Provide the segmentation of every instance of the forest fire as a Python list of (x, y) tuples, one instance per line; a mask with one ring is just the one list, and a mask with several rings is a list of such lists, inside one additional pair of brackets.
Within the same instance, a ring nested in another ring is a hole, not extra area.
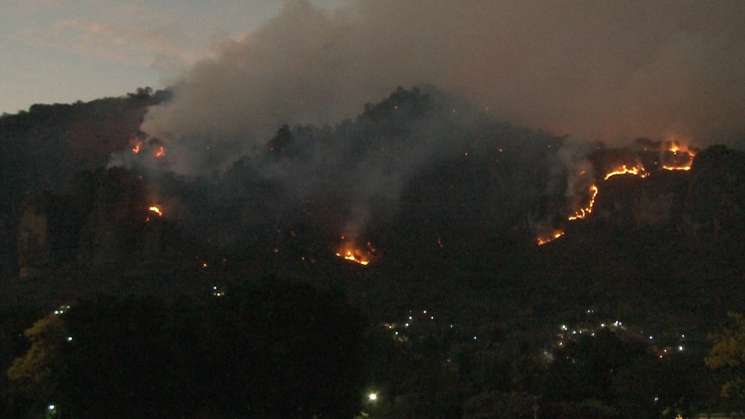
[(148, 211), (153, 214), (158, 215), (156, 216), (161, 217), (163, 216), (163, 212), (159, 206), (153, 205), (148, 208)]
[(161, 145), (158, 145), (153, 154), (156, 159), (161, 159), (165, 157), (166, 155), (166, 150), (165, 146)]
[(367, 266), (370, 262), (369, 258), (364, 255), (362, 251), (350, 247), (346, 247), (335, 254), (337, 255), (335, 256), (343, 258), (343, 259), (363, 266)]
[(574, 214), (569, 216), (568, 219), (570, 221), (574, 221), (584, 219), (592, 213), (596, 198), (599, 191), (598, 187), (594, 184), (589, 188), (590, 198), (588, 204), (584, 207), (577, 210)]
[(662, 160), (663, 162), (662, 169), (669, 171), (690, 171), (692, 167), (693, 161), (696, 155), (696, 151), (685, 146), (676, 141), (670, 141), (667, 149), (663, 154)]
[(551, 234), (543, 236), (538, 237), (536, 240), (538, 246), (543, 246), (547, 244), (564, 236), (565, 234), (564, 230), (560, 230), (556, 229), (558, 230), (554, 230)]
[(137, 155), (141, 153), (143, 145), (141, 141), (136, 141), (132, 143), (131, 148), (130, 148), (133, 154)]
[[(344, 260), (364, 266), (369, 265), (371, 258), (371, 254), (375, 252), (375, 250), (370, 242), (367, 243), (368, 250), (363, 250), (358, 248), (351, 242), (347, 242), (335, 253), (337, 257), (343, 258)], [(341, 240), (345, 240), (345, 236), (341, 236)]]
[(644, 166), (638, 163), (633, 166), (629, 166), (625, 164), (622, 165), (613, 169), (605, 175), (604, 180), (606, 181), (615, 176), (626, 175), (640, 176), (641, 178), (645, 178), (649, 176), (649, 174), (644, 167)]

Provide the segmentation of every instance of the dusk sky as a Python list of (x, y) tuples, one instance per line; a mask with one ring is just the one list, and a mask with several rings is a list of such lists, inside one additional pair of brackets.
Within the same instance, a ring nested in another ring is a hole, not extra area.
[[(142, 86), (163, 87), (163, 82), (209, 53), (210, 46), (228, 38), (239, 38), (279, 11), (283, 2), (278, 0), (4, 0), (0, 17), (0, 113), (14, 113), (36, 103), (72, 102), (78, 100), (89, 100), (105, 96), (118, 96)], [(330, 7), (344, 0), (313, 0), (318, 5)]]

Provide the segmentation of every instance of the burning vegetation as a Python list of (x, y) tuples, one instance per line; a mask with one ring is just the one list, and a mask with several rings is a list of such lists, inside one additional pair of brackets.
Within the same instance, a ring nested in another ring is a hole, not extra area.
[(604, 176), (604, 182), (615, 176), (625, 175), (629, 175), (638, 176), (642, 178), (645, 178), (649, 176), (649, 174), (641, 163), (637, 163), (633, 166), (631, 166), (624, 164), (612, 169)]
[(592, 213), (599, 190), (597, 186), (593, 184), (590, 187), (588, 192), (589, 194), (589, 199), (586, 205), (578, 210), (573, 214), (568, 217), (568, 221), (574, 221), (584, 219)]
[(151, 139), (146, 141), (138, 137), (132, 137), (129, 142), (129, 150), (133, 156), (139, 156), (148, 154), (157, 160), (161, 160), (167, 156), (167, 150), (164, 144), (162, 144), (158, 139)]
[(148, 215), (145, 220), (146, 222), (150, 222), (153, 216), (158, 218), (163, 217), (164, 213), (161, 206), (157, 205), (152, 205), (148, 207)]
[(352, 241), (347, 241), (345, 236), (341, 236), (342, 241), (346, 242), (339, 248), (335, 254), (338, 257), (350, 262), (363, 266), (368, 266), (370, 263), (376, 251), (371, 242), (367, 242), (366, 248), (360, 248)]
[(336, 253), (336, 256), (348, 261), (364, 266), (369, 265), (370, 261), (363, 253), (365, 252), (353, 248), (347, 247), (343, 249)]
[(164, 145), (158, 145), (155, 149), (153, 155), (155, 159), (161, 159), (165, 157), (166, 155), (166, 149)]
[(543, 246), (564, 236), (565, 232), (562, 230), (556, 229), (549, 234), (540, 236), (536, 239), (537, 246)]
[[(656, 142), (648, 140), (638, 140), (637, 142), (642, 145), (641, 149), (637, 150), (636, 155), (625, 155), (621, 158), (615, 157), (616, 163), (610, 164), (604, 162), (597, 165), (609, 167), (602, 176), (602, 181), (605, 182), (617, 176), (633, 176), (644, 180), (653, 174), (647, 169), (642, 161), (666, 171), (690, 171), (698, 151), (676, 140)], [(597, 183), (591, 183), (583, 195), (585, 204), (566, 217), (571, 222), (587, 219), (593, 212), (600, 189)], [(535, 240), (540, 247), (561, 237), (565, 234), (564, 230), (558, 229), (548, 234), (539, 235)], [(582, 170), (578, 175), (583, 176), (588, 174), (588, 170)], [(608, 157), (600, 157), (601, 161)], [(624, 162), (619, 164), (618, 160)]]
[(681, 145), (678, 141), (674, 140), (668, 142), (666, 148), (663, 152), (661, 157), (662, 169), (669, 171), (690, 171), (695, 157), (697, 153), (695, 149), (690, 148), (685, 145)]
[(131, 152), (135, 155), (139, 155), (142, 151), (143, 147), (143, 141), (137, 138), (134, 138), (130, 140), (130, 148)]

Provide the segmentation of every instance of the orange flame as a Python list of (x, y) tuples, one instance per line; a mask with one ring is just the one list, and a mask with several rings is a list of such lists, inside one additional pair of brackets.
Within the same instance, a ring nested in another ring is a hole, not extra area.
[(692, 167), (693, 161), (696, 155), (696, 151), (685, 145), (681, 145), (678, 141), (673, 140), (669, 142), (666, 152), (673, 155), (666, 158), (663, 154), (663, 159), (667, 161), (662, 166), (662, 170), (675, 171), (690, 171)]
[(692, 163), (687, 163), (689, 164), (679, 165), (664, 165), (663, 164), (662, 169), (670, 171), (690, 171), (692, 167)]
[(163, 215), (163, 213), (160, 207), (158, 206), (152, 205), (154, 206), (150, 206), (148, 209), (151, 213), (155, 214), (160, 217), (164, 216)]
[[(340, 249), (335, 253), (337, 257), (343, 258), (344, 260), (358, 264), (364, 266), (370, 265), (370, 259), (369, 252), (357, 248), (351, 243), (347, 243)], [(370, 242), (368, 242), (368, 248), (373, 252), (375, 251)], [(344, 236), (341, 237), (344, 239)]]
[(598, 194), (599, 190), (597, 186), (593, 184), (589, 189), (590, 194), (590, 198), (588, 203), (585, 207), (578, 210), (572, 215), (571, 214), (568, 218), (569, 221), (574, 221), (586, 218), (588, 216), (592, 213), (596, 198)]
[(541, 236), (536, 239), (537, 245), (540, 246), (544, 246), (544, 245), (560, 238), (564, 236), (565, 232), (562, 230), (555, 230), (550, 234), (545, 236)]
[(133, 145), (132, 145), (131, 149), (132, 153), (136, 155), (139, 154), (142, 150), (142, 143), (140, 142), (138, 142)]
[(604, 178), (605, 181), (615, 176), (630, 174), (630, 175), (639, 176), (642, 178), (645, 178), (649, 176), (649, 174), (644, 167), (644, 166), (638, 163), (634, 166), (629, 167), (625, 164), (615, 168), (606, 174)]
[(161, 145), (159, 145), (156, 149), (154, 153), (154, 157), (157, 159), (161, 159), (166, 156), (166, 150), (165, 146)]

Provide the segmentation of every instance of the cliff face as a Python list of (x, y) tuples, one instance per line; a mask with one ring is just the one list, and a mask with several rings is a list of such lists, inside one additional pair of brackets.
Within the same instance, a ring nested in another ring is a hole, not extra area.
[(80, 235), (80, 250), (78, 257), (80, 263), (95, 268), (103, 268), (117, 263), (129, 258), (136, 258), (137, 250), (141, 237), (140, 233), (146, 216), (145, 192), (144, 185), (141, 179), (123, 170), (111, 169), (99, 182), (92, 210), (86, 220)]
[(40, 275), (50, 263), (49, 230), (49, 222), (46, 212), (46, 206), (35, 203), (27, 203), (24, 209), (19, 223), (17, 241), (19, 275), (22, 279)]
[(689, 233), (693, 240), (712, 242), (723, 240), (738, 242), (742, 241), (745, 236), (745, 170), (745, 154), (718, 146), (704, 151), (696, 159), (691, 175), (691, 179), (684, 198), (685, 215), (684, 219)]

